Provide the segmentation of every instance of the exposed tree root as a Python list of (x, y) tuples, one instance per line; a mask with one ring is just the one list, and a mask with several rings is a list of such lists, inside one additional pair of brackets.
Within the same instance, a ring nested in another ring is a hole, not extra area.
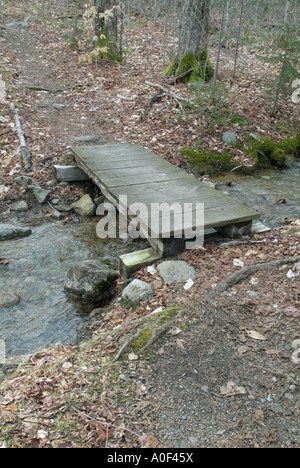
[(300, 256), (296, 256), (292, 257), (289, 257), (269, 262), (265, 263), (258, 264), (246, 267), (232, 274), (225, 280), (215, 287), (206, 297), (209, 300), (211, 300), (234, 285), (242, 281), (251, 275), (257, 272), (276, 266), (291, 264), (300, 261)]

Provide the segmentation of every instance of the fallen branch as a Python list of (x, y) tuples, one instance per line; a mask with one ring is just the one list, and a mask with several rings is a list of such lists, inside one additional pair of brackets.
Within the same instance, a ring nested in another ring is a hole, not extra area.
[(161, 90), (168, 96), (175, 100), (182, 109), (182, 105), (180, 103), (180, 101), (184, 101), (188, 103), (191, 103), (188, 99), (174, 93), (173, 93), (161, 85), (146, 81), (146, 85), (153, 87), (158, 88)]
[(231, 287), (236, 284), (259, 271), (270, 268), (276, 266), (280, 266), (298, 262), (300, 260), (300, 256), (295, 256), (293, 257), (289, 257), (269, 262), (250, 266), (244, 268), (232, 274), (225, 280), (218, 285), (205, 297), (209, 300), (213, 299), (217, 296)]
[(11, 103), (10, 106), (11, 109), (15, 115), (15, 119), (16, 127), (18, 134), (20, 142), (21, 149), (24, 165), (26, 170), (30, 170), (32, 167), (32, 161), (30, 152), (27, 146), (24, 134), (21, 125), (21, 123), (18, 111), (14, 105), (15, 104)]
[(52, 89), (50, 88), (35, 86), (27, 86), (26, 89), (34, 91), (43, 91), (51, 93), (54, 93), (63, 92), (67, 90), (79, 88), (85, 86), (82, 84), (74, 84), (76, 85), (71, 85), (67, 87), (63, 88)]
[(162, 98), (163, 90), (160, 89), (157, 93), (153, 96), (145, 107), (145, 110), (143, 114), (140, 118), (141, 122), (145, 121), (154, 103), (160, 101)]

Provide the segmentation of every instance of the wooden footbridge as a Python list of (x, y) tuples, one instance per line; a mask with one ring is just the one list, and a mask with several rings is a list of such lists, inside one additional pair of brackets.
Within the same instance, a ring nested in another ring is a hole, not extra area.
[[(233, 238), (250, 233), (253, 220), (259, 218), (259, 213), (253, 209), (226, 195), (208, 186), (183, 170), (171, 164), (162, 158), (139, 145), (133, 144), (119, 144), (113, 145), (78, 147), (70, 148), (75, 156), (77, 164), (95, 183), (101, 190), (104, 196), (118, 208), (121, 195), (126, 197), (127, 206), (121, 207), (129, 210), (129, 217), (131, 204), (140, 203), (149, 207), (154, 203), (181, 204), (193, 204), (191, 210), (196, 211), (196, 203), (204, 203), (204, 229), (213, 228), (223, 232)], [(144, 231), (150, 235), (149, 242), (160, 256), (173, 255), (184, 250), (184, 238), (174, 238), (179, 229), (173, 219), (171, 239), (164, 238), (164, 230), (160, 226), (158, 231), (153, 233), (153, 228), (150, 224), (150, 218), (141, 217), (140, 224)], [(192, 216), (191, 227), (196, 231), (198, 227), (196, 216)]]

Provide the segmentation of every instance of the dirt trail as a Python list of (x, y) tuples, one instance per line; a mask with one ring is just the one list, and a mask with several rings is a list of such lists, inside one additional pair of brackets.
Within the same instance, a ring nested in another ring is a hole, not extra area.
[(46, 51), (41, 50), (34, 29), (34, 24), (29, 23), (29, 27), (15, 26), (2, 31), (5, 47), (16, 58), (16, 67), (18, 71), (18, 97), (23, 96), (30, 100), (31, 108), (26, 108), (23, 101), (19, 102), (23, 112), (23, 120), (28, 114), (28, 122), (32, 123), (33, 119), (43, 132), (47, 132), (50, 137), (48, 144), (49, 150), (54, 150), (57, 145), (64, 146), (71, 144), (74, 138), (82, 136), (95, 136), (95, 141), (103, 141), (102, 131), (98, 123), (91, 118), (87, 119), (80, 111), (81, 96), (76, 95), (76, 88), (81, 86), (80, 82), (76, 84), (69, 75), (67, 67), (61, 69), (61, 64), (53, 62)]

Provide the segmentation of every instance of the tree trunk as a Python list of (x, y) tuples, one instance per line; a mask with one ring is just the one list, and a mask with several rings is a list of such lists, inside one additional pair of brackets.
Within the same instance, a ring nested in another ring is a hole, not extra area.
[(287, 23), (289, 22), (289, 18), (290, 6), (290, 0), (287, 0), (285, 8), (285, 11), (284, 22)]
[(209, 19), (211, 0), (184, 0), (181, 15), (178, 50), (175, 58), (164, 73), (165, 76), (173, 75), (178, 76), (182, 75), (191, 70), (191, 73), (185, 77), (185, 81), (193, 82), (197, 81), (201, 78), (207, 80), (212, 76), (213, 71), (208, 59), (207, 47), (208, 43)]
[(121, 61), (121, 54), (118, 47), (118, 9), (115, 0), (94, 0), (94, 4), (96, 9), (97, 15), (95, 16), (94, 25), (95, 36), (99, 39), (97, 41), (97, 46), (101, 49), (100, 53), (101, 57), (113, 60)]

